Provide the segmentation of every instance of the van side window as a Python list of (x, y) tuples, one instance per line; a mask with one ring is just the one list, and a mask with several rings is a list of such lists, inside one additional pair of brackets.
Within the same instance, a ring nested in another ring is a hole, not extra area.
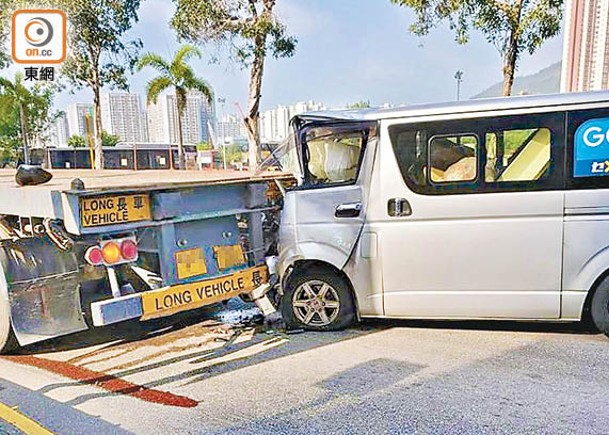
[(389, 126), (389, 133), (396, 159), (405, 181), (413, 191), (423, 194), (448, 194), (561, 189), (565, 187), (564, 169), (565, 149), (565, 113), (560, 113), (536, 114), (492, 117), (467, 120), (450, 120)]
[(355, 181), (357, 177), (363, 149), (369, 134), (369, 130), (362, 128), (352, 130), (344, 128), (322, 127), (311, 127), (306, 131), (304, 139), (307, 157), (306, 164), (309, 185), (326, 185), (350, 183)]
[(429, 169), (430, 181), (433, 183), (445, 183), (471, 181), (477, 179), (477, 167), (476, 167), (478, 144), (478, 140), (475, 135), (467, 134), (468, 135), (450, 136), (436, 136), (431, 139), (429, 147)]
[(539, 128), (537, 129), (530, 129), (498, 131), (486, 134), (485, 139), (486, 153), (485, 182), (495, 182), (536, 181), (549, 174), (551, 151), (551, 131), (547, 128)]

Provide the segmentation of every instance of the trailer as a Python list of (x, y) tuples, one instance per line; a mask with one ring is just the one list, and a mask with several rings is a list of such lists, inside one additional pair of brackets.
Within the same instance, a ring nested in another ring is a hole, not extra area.
[(246, 295), (269, 313), (273, 309), (265, 295), (270, 287), (271, 274), (265, 260), (273, 248), (272, 216), (278, 209), (274, 192), (275, 180), (287, 177), (279, 173), (254, 176), (243, 172), (154, 170), (141, 172), (127, 171), (54, 170), (52, 179), (43, 185), (20, 187), (15, 184), (15, 170), (0, 170), (0, 351), (6, 352), (16, 347), (96, 327), (128, 320), (144, 320), (162, 317), (216, 303), (240, 295)]

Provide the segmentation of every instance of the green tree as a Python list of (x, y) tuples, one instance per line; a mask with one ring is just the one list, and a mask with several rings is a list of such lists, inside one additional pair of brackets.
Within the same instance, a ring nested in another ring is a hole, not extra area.
[(230, 144), (224, 144), (225, 149), (223, 151), (226, 155), (226, 159), (228, 163), (237, 163), (242, 161), (243, 157), (243, 151), (241, 145), (234, 143)]
[(120, 136), (111, 134), (104, 130), (102, 130), (101, 138), (102, 140), (102, 146), (105, 147), (112, 147), (117, 145), (120, 141)]
[(167, 89), (173, 88), (176, 95), (176, 103), (178, 115), (178, 147), (179, 169), (185, 169), (185, 158), (183, 146), (183, 118), (187, 101), (187, 92), (192, 91), (198, 91), (204, 96), (210, 105), (213, 100), (213, 92), (210, 85), (203, 79), (196, 76), (193, 70), (188, 63), (189, 59), (193, 57), (201, 58), (202, 54), (199, 49), (191, 45), (182, 45), (170, 62), (157, 54), (147, 53), (141, 58), (137, 65), (138, 71), (148, 66), (154, 69), (160, 74), (148, 82), (146, 92), (148, 103), (156, 103), (160, 94)]
[(347, 109), (362, 109), (369, 108), (371, 107), (370, 102), (369, 100), (361, 100), (361, 101), (351, 104), (347, 105)]
[[(0, 1), (0, 69), (3, 69), (9, 65), (10, 57), (9, 50), (7, 44), (9, 40), (10, 28), (10, 15), (12, 11), (10, 2), (4, 1)], [(9, 4), (2, 4), (7, 3)]]
[(456, 33), (456, 40), (460, 45), (468, 42), (471, 29), (481, 30), (488, 42), (495, 45), (502, 57), (503, 95), (511, 95), (514, 76), (521, 54), (525, 52), (532, 54), (546, 41), (559, 33), (562, 17), (563, 0), (391, 0), (392, 3), (412, 8), (416, 14), (416, 22), (409, 27), (411, 31), (420, 36), (425, 35), (441, 21), (448, 21), (450, 28)]
[(4, 97), (0, 96), (0, 167), (4, 167), (9, 165), (14, 166), (19, 160), (19, 151), (21, 147), (21, 141), (20, 137), (21, 133), (19, 113), (17, 109), (9, 104), (3, 104)]
[[(7, 68), (10, 64), (11, 58), (9, 45), (11, 29), (11, 17), (14, 10), (21, 9), (33, 9), (31, 0), (0, 0), (0, 69)], [(36, 1), (36, 6), (47, 6), (49, 1), (42, 0)]]
[(249, 100), (247, 112), (244, 116), (248, 137), (250, 169), (254, 170), (257, 165), (257, 154), (260, 141), (259, 132), (259, 111), (265, 59), (270, 52), (275, 58), (291, 57), (295, 51), (296, 39), (288, 34), (285, 25), (278, 20), (274, 13), (276, 0), (240, 0), (228, 1), (206, 0), (173, 0), (177, 5), (177, 10), (171, 22), (179, 37), (192, 42), (213, 42), (226, 45), (231, 49), (234, 58), (244, 66), (250, 68), (249, 91)]
[(76, 148), (84, 148), (86, 145), (86, 141), (84, 137), (80, 135), (73, 135), (68, 138), (67, 144), (69, 147)]
[(29, 88), (23, 83), (23, 75), (20, 73), (16, 73), (12, 81), (4, 77), (0, 77), (0, 105), (2, 109), (3, 116), (11, 117), (16, 113), (18, 117), (19, 134), (19, 138), (23, 151), (23, 158), (26, 163), (30, 163), (30, 149), (33, 142), (40, 137), (50, 119), (50, 108), (52, 103), (53, 93), (53, 87), (36, 86)]
[(199, 151), (205, 151), (212, 150), (213, 148), (213, 146), (208, 142), (201, 141), (203, 142), (199, 142), (196, 146), (196, 149)]
[(102, 129), (100, 103), (100, 92), (103, 85), (128, 90), (127, 71), (134, 66), (142, 45), (140, 40), (125, 40), (124, 35), (138, 19), (137, 13), (141, 0), (74, 0), (54, 3), (64, 6), (69, 22), (69, 38), (70, 53), (62, 67), (62, 73), (77, 90), (87, 86), (93, 91), (95, 144), (95, 169), (103, 169), (102, 136)]

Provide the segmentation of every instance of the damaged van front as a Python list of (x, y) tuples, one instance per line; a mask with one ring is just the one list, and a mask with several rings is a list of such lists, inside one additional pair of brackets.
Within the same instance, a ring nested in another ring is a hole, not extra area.
[(337, 329), (347, 326), (356, 318), (356, 302), (351, 281), (344, 270), (360, 236), (364, 222), (369, 182), (375, 153), (377, 129), (375, 122), (365, 122), (316, 116), (299, 116), (292, 119), (292, 132), (289, 139), (275, 155), (277, 161), (281, 162), (282, 170), (292, 172), (297, 180), (296, 186), (284, 190), (284, 201), (279, 232), (278, 257), (278, 271), (282, 279), (282, 314), (288, 327), (327, 330)]

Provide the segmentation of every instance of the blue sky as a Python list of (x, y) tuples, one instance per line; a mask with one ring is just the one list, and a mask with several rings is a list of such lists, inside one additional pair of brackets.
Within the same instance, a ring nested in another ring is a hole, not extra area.
[[(385, 103), (403, 104), (430, 101), (452, 100), (456, 97), (454, 74), (457, 69), (464, 71), (462, 95), (467, 98), (501, 80), (501, 59), (496, 49), (479, 34), (473, 34), (470, 43), (464, 46), (456, 45), (452, 32), (443, 26), (422, 39), (408, 33), (408, 26), (415, 17), (408, 9), (395, 6), (387, 0), (278, 0), (278, 14), (298, 40), (295, 56), (288, 59), (267, 59), (261, 106), (263, 110), (282, 104), (290, 104), (304, 100), (314, 100), (326, 103), (331, 108), (362, 100), (369, 100), (374, 105)], [(247, 100), (248, 73), (215, 46), (202, 46), (206, 59), (192, 62), (198, 74), (207, 79), (214, 88), (217, 97), (226, 97), (225, 113), (235, 112), (234, 102), (239, 101), (245, 107)], [(142, 38), (145, 51), (153, 51), (170, 58), (179, 44), (168, 24), (174, 10), (171, 0), (145, 0), (141, 6), (139, 23), (130, 31), (130, 36)], [(562, 53), (562, 36), (549, 41), (532, 56), (524, 55), (518, 74), (529, 74), (560, 60)], [(88, 102), (92, 100), (91, 91), (86, 89), (74, 94), (66, 92), (57, 97), (56, 106), (61, 110), (71, 102)], [(142, 93), (151, 73), (144, 71), (130, 77), (131, 91)], [(220, 57), (220, 64), (211, 64), (210, 60), (214, 56)]]

